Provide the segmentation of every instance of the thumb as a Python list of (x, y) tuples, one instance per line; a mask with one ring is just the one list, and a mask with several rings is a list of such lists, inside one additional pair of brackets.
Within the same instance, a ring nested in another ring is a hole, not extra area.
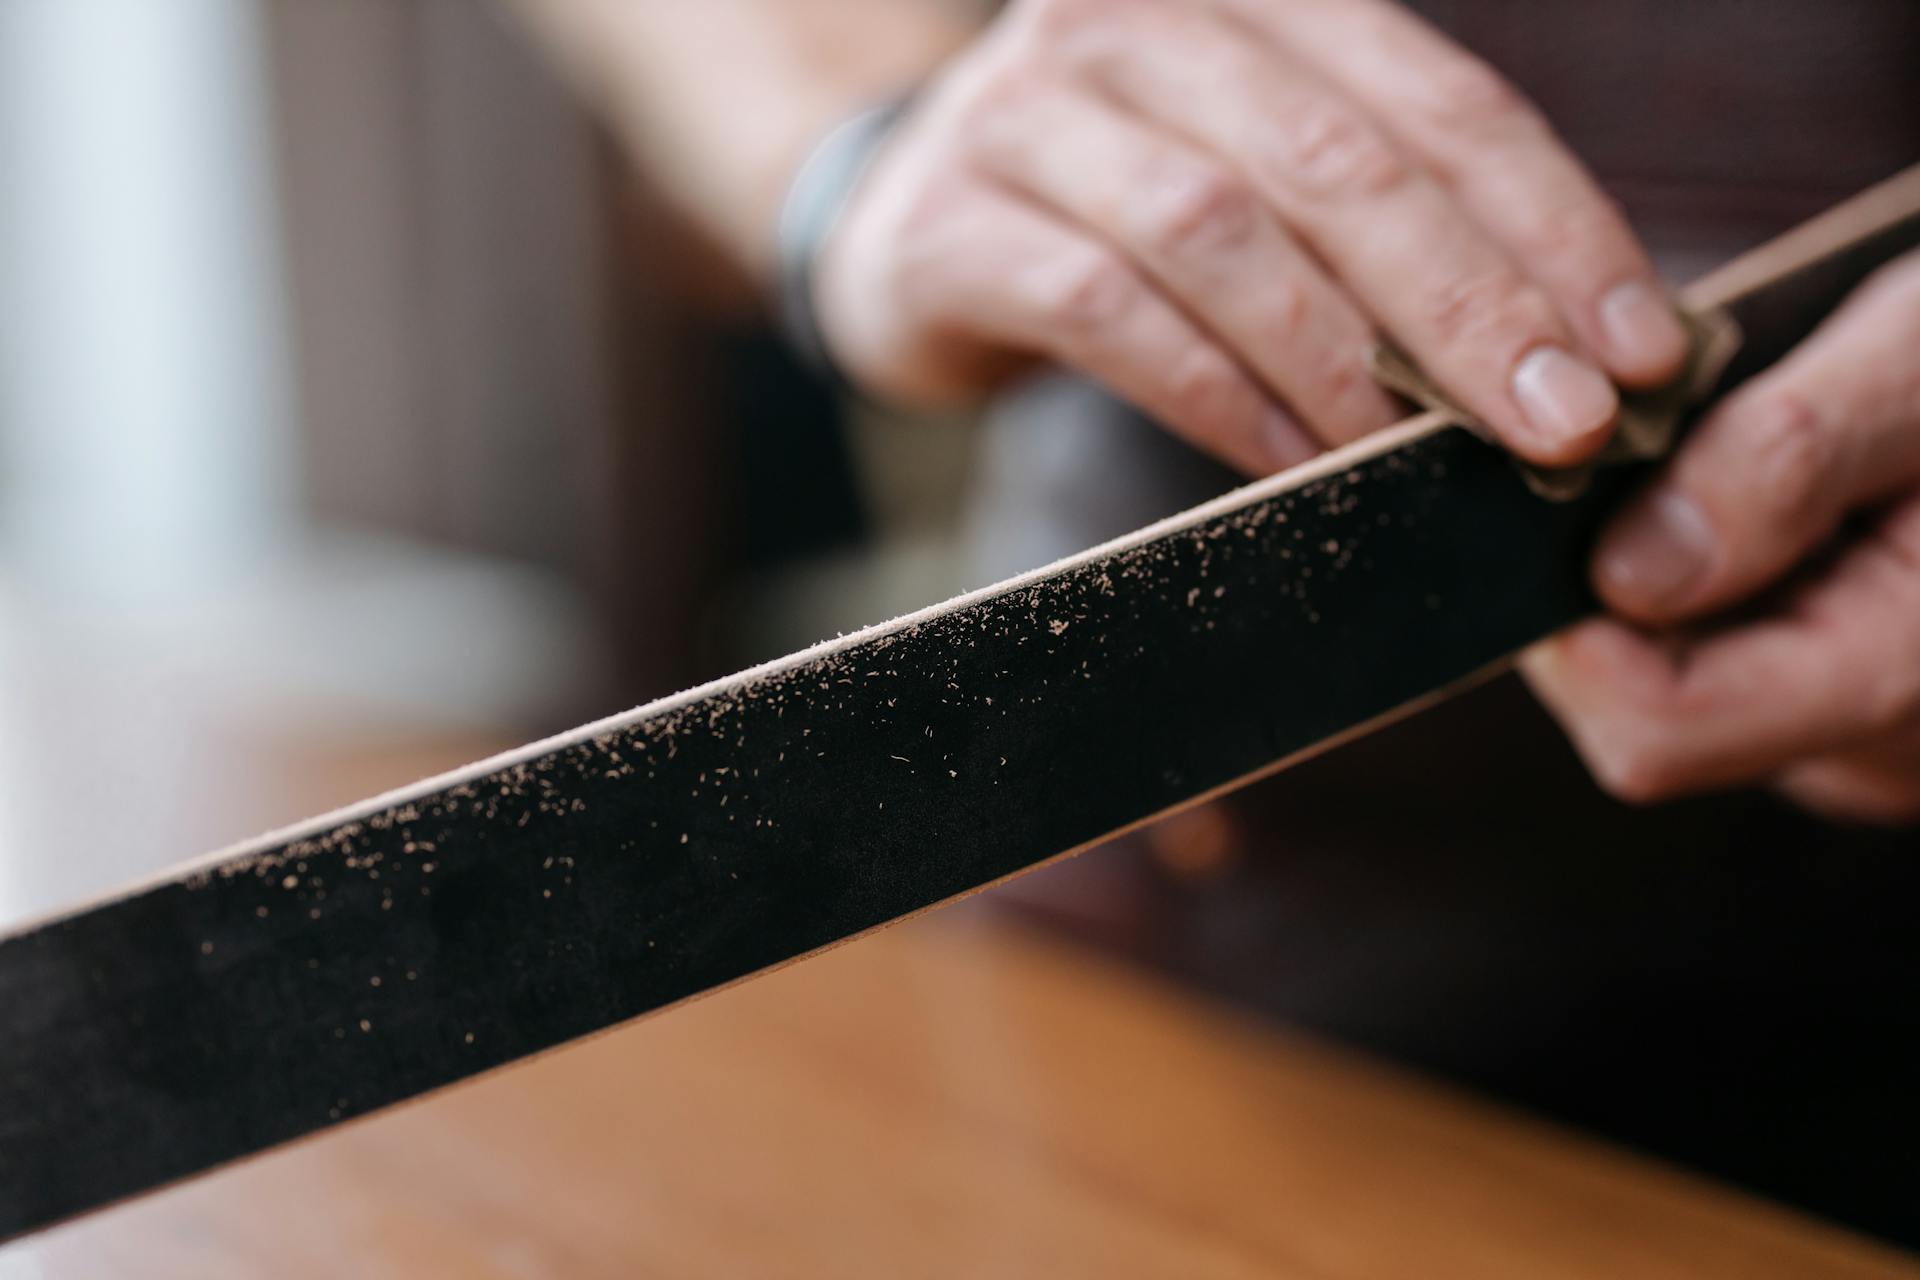
[(1615, 520), (1600, 540), (1593, 565), (1596, 588), (1612, 609), (1643, 623), (1668, 624), (1718, 609), (1766, 586), (1827, 540), (1847, 513), (1920, 481), (1920, 272), (1920, 256), (1910, 256), (1877, 275), (1786, 360), (1737, 391), (1697, 428), (1664, 473)]

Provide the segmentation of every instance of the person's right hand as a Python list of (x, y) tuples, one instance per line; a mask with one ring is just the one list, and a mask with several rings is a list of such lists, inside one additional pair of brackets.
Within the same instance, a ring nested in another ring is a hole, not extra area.
[(921, 403), (969, 398), (1044, 360), (1089, 374), (1193, 443), (1248, 472), (1267, 473), (1388, 423), (1397, 415), (1365, 366), (1370, 336), (1388, 333), (1516, 452), (1545, 465), (1577, 461), (1603, 442), (1617, 407), (1614, 385), (1655, 385), (1678, 371), (1687, 343), (1645, 256), (1619, 215), (1535, 110), (1490, 69), (1389, 0), (1014, 0), (1000, 20), (931, 84), (860, 182), (818, 261), (815, 296), (827, 345), (850, 378), (872, 392)]

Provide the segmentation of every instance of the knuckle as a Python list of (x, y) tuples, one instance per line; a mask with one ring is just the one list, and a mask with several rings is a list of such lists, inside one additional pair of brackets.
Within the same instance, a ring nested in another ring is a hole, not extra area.
[(1033, 135), (1032, 114), (1045, 103), (1047, 80), (1039, 71), (1029, 49), (1001, 40), (1005, 52), (951, 71), (932, 94), (924, 113), (934, 118), (940, 136), (987, 159), (1004, 152), (1017, 153), (1031, 146)]
[(1231, 250), (1247, 243), (1257, 232), (1261, 210), (1257, 196), (1242, 180), (1224, 169), (1201, 168), (1163, 184), (1165, 193), (1146, 207), (1144, 235), (1150, 250), (1169, 257), (1182, 258), (1196, 252)]
[(1258, 281), (1258, 340), (1274, 351), (1308, 351), (1323, 341), (1328, 320), (1336, 320), (1336, 314), (1325, 307), (1325, 301), (1299, 274), (1285, 273)]
[(1371, 371), (1362, 359), (1357, 346), (1351, 350), (1339, 349), (1329, 356), (1318, 371), (1319, 385), (1327, 402), (1337, 410), (1343, 419), (1364, 421), (1380, 408), (1382, 392)]
[(1131, 268), (1118, 257), (1101, 250), (1090, 250), (1061, 264), (1041, 289), (1040, 308), (1042, 320), (1073, 333), (1085, 333), (1111, 325), (1128, 312), (1135, 303), (1140, 286)]
[(1408, 180), (1412, 171), (1400, 151), (1357, 111), (1332, 97), (1319, 97), (1278, 123), (1272, 136), (1280, 182), (1320, 199), (1342, 199), (1385, 195)]
[(1367, 360), (1369, 337), (1364, 323), (1351, 324), (1340, 308), (1298, 282), (1284, 278), (1264, 287), (1263, 305), (1269, 314), (1261, 329), (1261, 339), (1271, 350), (1284, 353), (1293, 379), (1297, 379), (1302, 392), (1323, 406), (1354, 407), (1381, 393)]
[(1582, 266), (1584, 272), (1599, 278), (1611, 278), (1632, 271), (1640, 265), (1623, 230), (1625, 223), (1619, 207), (1608, 197), (1599, 196), (1550, 209), (1533, 219), (1522, 231), (1524, 248), (1535, 257)]
[(1313, 337), (1318, 319), (1314, 295), (1297, 277), (1283, 275), (1262, 283), (1260, 291), (1260, 305), (1264, 314), (1262, 337), (1276, 350), (1297, 349)]
[(1747, 501), (1754, 502), (1774, 520), (1798, 529), (1819, 521), (1827, 514), (1829, 481), (1838, 460), (1838, 439), (1813, 401), (1790, 388), (1763, 399), (1758, 408), (1746, 444), (1753, 465)]
[(1196, 347), (1170, 363), (1165, 381), (1164, 394), (1167, 410), (1181, 422), (1209, 424), (1220, 422), (1232, 412), (1243, 393), (1243, 378), (1225, 355), (1204, 347)]
[(849, 217), (845, 244), (860, 245), (886, 264), (897, 278), (907, 281), (943, 279), (953, 243), (964, 238), (981, 220), (984, 201), (970, 183), (938, 180), (907, 187), (891, 207), (878, 209), (861, 221), (858, 215), (869, 213), (865, 206)]
[(1553, 308), (1544, 295), (1507, 267), (1501, 266), (1464, 274), (1451, 275), (1434, 288), (1424, 307), (1426, 317), (1443, 340), (1467, 347), (1484, 347), (1496, 350), (1501, 357), (1514, 356), (1555, 332)]
[(1539, 117), (1532, 105), (1511, 82), (1480, 59), (1464, 56), (1450, 59), (1433, 68), (1426, 83), (1423, 108), (1428, 118), (1443, 129), (1477, 135), (1505, 133), (1534, 127)]

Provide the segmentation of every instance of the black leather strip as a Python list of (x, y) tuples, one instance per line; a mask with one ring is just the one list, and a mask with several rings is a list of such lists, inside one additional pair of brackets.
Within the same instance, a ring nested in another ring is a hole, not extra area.
[[(1536, 498), (1505, 454), (1461, 430), (1416, 421), (1305, 471), (1264, 483), (1063, 565), (271, 838), (138, 890), (0, 940), (0, 1237), (42, 1226), (638, 1016), (964, 893), (1263, 771), (1472, 675), (1589, 610), (1583, 557), (1595, 525), (1634, 472), (1610, 469), (1571, 503)], [(1778, 353), (1819, 318), (1806, 299), (1731, 299), (1753, 350)], [(1850, 264), (1852, 277), (1920, 232), (1914, 220)], [(1798, 275), (1778, 289), (1838, 287)]]
[(1535, 500), (1502, 453), (1453, 428), (1312, 482), (759, 676), (734, 681), (536, 756), (294, 838), (0, 942), (0, 1234), (24, 1230), (300, 1135), (663, 1006), (1006, 876), (1237, 779), (1474, 671), (1586, 610), (1579, 556), (1595, 506)]

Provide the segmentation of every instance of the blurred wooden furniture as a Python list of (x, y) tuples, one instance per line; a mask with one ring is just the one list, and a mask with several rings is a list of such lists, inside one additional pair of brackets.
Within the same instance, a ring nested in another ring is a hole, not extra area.
[(965, 906), (891, 930), (682, 1009), (0, 1251), (0, 1276), (69, 1277), (536, 1277), (721, 1276), (1476, 1277), (1920, 1276), (1920, 1264), (1834, 1229), (1243, 1019)]

